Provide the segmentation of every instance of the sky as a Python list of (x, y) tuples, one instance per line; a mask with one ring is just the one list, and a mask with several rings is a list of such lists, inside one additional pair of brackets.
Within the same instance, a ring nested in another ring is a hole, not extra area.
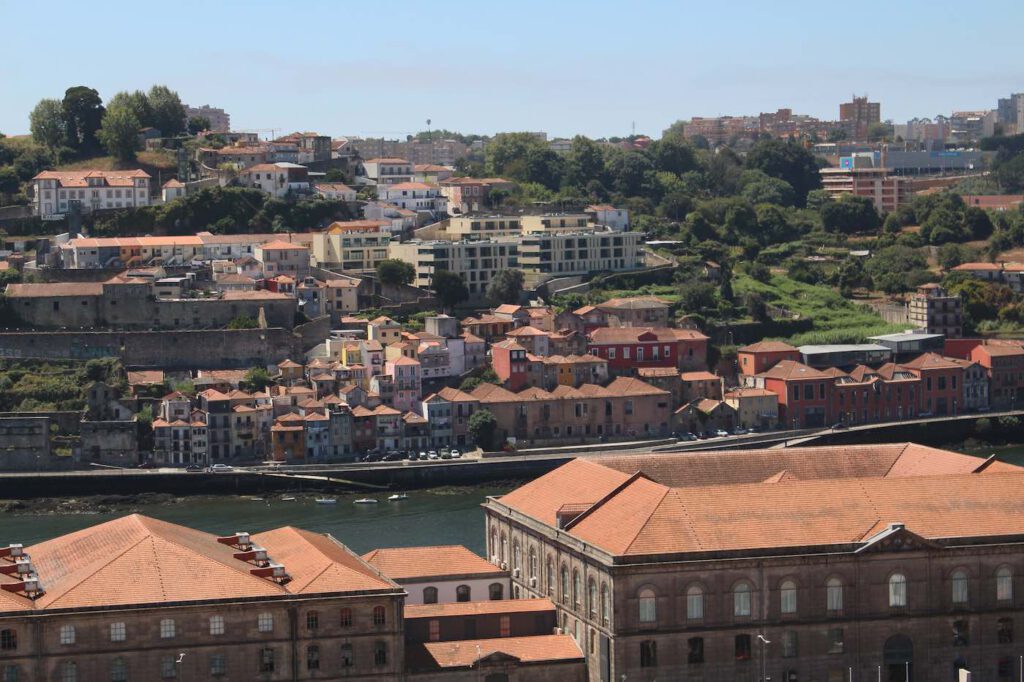
[(1024, 41), (1020, 40), (1024, 1), (981, 0), (967, 5), (939, 0), (863, 0), (859, 2), (640, 0), (625, 2), (551, 0), (418, 2), (213, 0), (164, 3), (0, 0), (0, 25), (8, 25), (0, 47), (0, 133), (28, 133), (28, 113), (41, 98), (60, 98), (70, 85), (95, 87), (105, 101), (118, 91), (167, 84), (188, 104), (224, 107), (235, 130), (315, 130), (322, 134), (399, 137), (428, 128), (487, 134), (504, 131), (545, 131), (551, 136), (627, 136), (631, 131), (656, 136), (675, 120), (698, 116), (742, 115), (788, 107), (801, 114), (836, 120), (839, 104), (857, 92), (881, 103), (882, 118), (904, 123), (908, 118), (995, 107), (997, 98), (1024, 90)]

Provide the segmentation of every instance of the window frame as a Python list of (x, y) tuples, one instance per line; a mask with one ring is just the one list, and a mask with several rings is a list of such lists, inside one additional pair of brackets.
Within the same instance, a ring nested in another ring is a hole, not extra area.
[(748, 618), (752, 617), (753, 611), (753, 586), (748, 580), (742, 580), (734, 585), (732, 590), (733, 600), (733, 618)]
[(908, 599), (908, 593), (906, 576), (901, 572), (894, 572), (889, 577), (887, 581), (888, 589), (888, 602), (889, 608), (906, 608)]
[(643, 625), (653, 625), (657, 623), (657, 594), (652, 586), (643, 586), (637, 593), (637, 606), (638, 622)]

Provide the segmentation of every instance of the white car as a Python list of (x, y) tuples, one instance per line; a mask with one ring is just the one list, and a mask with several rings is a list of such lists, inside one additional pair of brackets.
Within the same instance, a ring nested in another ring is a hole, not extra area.
[(213, 473), (223, 473), (235, 471), (233, 467), (229, 465), (221, 463), (213, 464), (208, 470)]
[(460, 451), (456, 449), (452, 449), (450, 452), (450, 456), (454, 459), (457, 459), (462, 457), (462, 455)]
[(730, 435), (728, 431), (722, 429), (718, 429), (715, 433), (716, 437), (726, 437)]

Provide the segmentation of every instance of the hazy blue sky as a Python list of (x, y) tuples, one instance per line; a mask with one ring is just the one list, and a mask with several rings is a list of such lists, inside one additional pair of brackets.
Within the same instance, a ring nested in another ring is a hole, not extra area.
[(28, 132), (28, 112), (41, 97), (60, 97), (69, 85), (94, 86), (105, 100), (118, 91), (163, 83), (178, 91), (185, 103), (225, 107), (236, 129), (266, 128), (316, 130), (323, 133), (397, 136), (423, 129), (428, 117), (436, 128), (485, 133), (510, 130), (544, 130), (553, 135), (625, 135), (635, 120), (637, 131), (657, 136), (672, 121), (696, 115), (751, 114), (789, 106), (799, 113), (836, 119), (839, 104), (856, 91), (881, 102), (883, 118), (897, 120), (964, 109), (993, 108), (998, 97), (1024, 90), (1024, 1), (984, 0), (974, 3), (914, 0), (864, 1), (852, 4), (821, 1), (588, 1), (447, 2), (267, 1), (88, 2), (0, 0), (0, 25), (7, 25), (0, 46), (0, 131), (10, 134)]

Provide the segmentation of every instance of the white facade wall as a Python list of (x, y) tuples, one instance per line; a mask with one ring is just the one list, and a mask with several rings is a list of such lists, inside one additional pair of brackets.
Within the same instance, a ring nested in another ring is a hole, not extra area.
[(510, 579), (503, 577), (494, 577), (496, 578), (424, 582), (410, 583), (402, 583), (403, 587), (408, 591), (408, 596), (405, 601), (406, 604), (423, 604), (423, 589), (429, 587), (435, 587), (438, 591), (438, 603), (453, 603), (457, 602), (456, 591), (460, 585), (466, 585), (470, 587), (470, 601), (489, 601), (489, 591), (491, 583), (500, 583), (502, 587), (502, 599), (509, 599)]

